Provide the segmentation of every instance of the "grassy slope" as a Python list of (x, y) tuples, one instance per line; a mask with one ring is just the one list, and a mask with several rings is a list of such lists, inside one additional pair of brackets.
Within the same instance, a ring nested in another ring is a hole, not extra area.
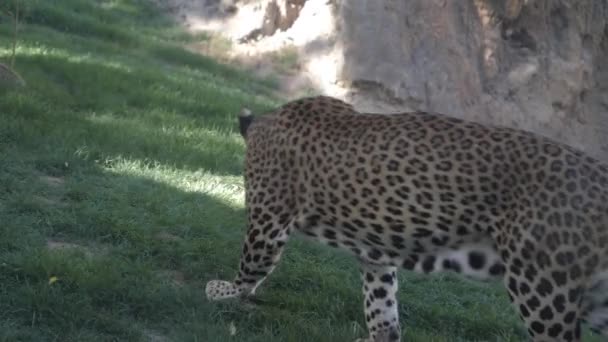
[[(243, 103), (259, 109), (272, 107), (271, 83), (180, 49), (180, 43), (197, 38), (187, 36), (144, 1), (129, 0), (30, 0), (18, 50), (16, 67), (29, 85), (25, 91), (0, 94), (0, 341), (343, 341), (363, 335), (362, 306), (356, 265), (349, 257), (297, 239), (291, 244), (280, 267), (259, 292), (266, 305), (254, 307), (232, 301), (209, 304), (202, 293), (207, 279), (232, 278), (237, 265), (244, 224), (241, 166), (244, 145), (235, 130), (235, 114)], [(503, 291), (497, 287), (461, 281), (451, 277), (424, 278), (403, 272), (400, 296), (402, 319), (409, 327), (407, 335), (409, 341), (521, 340), (524, 335)], [(3, 19), (0, 23), (0, 59), (8, 57), (10, 25)], [(237, 335), (230, 337), (230, 324), (235, 326)], [(59, 280), (49, 285), (52, 276)]]

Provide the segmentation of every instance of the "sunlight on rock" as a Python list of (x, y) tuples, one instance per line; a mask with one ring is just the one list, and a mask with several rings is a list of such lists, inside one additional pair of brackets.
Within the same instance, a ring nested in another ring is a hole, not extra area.
[[(342, 69), (343, 51), (342, 45), (338, 43), (335, 16), (335, 4), (325, 0), (312, 0), (302, 1), (298, 7), (293, 3), (287, 5), (283, 2), (279, 2), (273, 7), (275, 13), (271, 15), (265, 3), (260, 1), (252, 1), (245, 3), (238, 3), (238, 11), (228, 13), (220, 6), (212, 6), (205, 2), (189, 2), (177, 0), (155, 0), (175, 16), (190, 32), (197, 33), (204, 32), (225, 37), (232, 45), (224, 52), (240, 64), (252, 69), (260, 75), (268, 74), (268, 69), (274, 69), (277, 63), (271, 56), (288, 48), (297, 51), (298, 61), (296, 70), (281, 71), (277, 72), (281, 90), (286, 97), (303, 96), (312, 89), (336, 96), (342, 96), (346, 91), (338, 80), (338, 72)], [(203, 54), (208, 49), (203, 46), (200, 50)], [(268, 16), (275, 17), (275, 24)]]

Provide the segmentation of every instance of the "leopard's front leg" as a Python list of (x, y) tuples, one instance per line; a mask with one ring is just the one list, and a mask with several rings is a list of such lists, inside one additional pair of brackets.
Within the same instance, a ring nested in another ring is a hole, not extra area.
[(363, 281), (364, 309), (366, 324), (368, 329), (369, 337), (365, 339), (360, 339), (356, 342), (398, 342), (401, 338), (401, 330), (399, 319), (397, 300), (396, 296), (398, 288), (397, 271), (397, 267), (374, 265), (362, 262), (361, 273)]
[(275, 215), (268, 213), (249, 217), (249, 228), (243, 246), (240, 262), (239, 272), (233, 282), (221, 280), (213, 280), (208, 282), (205, 290), (207, 298), (211, 300), (217, 300), (229, 298), (249, 296), (254, 295), (256, 289), (274, 269), (279, 260), (290, 232), (290, 228), (285, 215)]

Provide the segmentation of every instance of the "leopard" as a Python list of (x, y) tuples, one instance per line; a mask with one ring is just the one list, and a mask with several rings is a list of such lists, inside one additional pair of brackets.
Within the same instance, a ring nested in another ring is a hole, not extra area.
[(357, 111), (353, 105), (335, 97), (320, 95), (292, 100), (259, 116), (245, 108), (239, 117), (239, 125), (246, 147), (244, 162), (245, 206), (247, 225), (237, 275), (233, 281), (211, 279), (204, 289), (209, 300), (254, 298), (257, 288), (274, 271), (292, 232), (354, 255), (360, 266), (364, 313), (367, 336), (356, 340), (374, 342), (401, 341), (405, 328), (400, 324), (397, 297), (398, 286), (397, 271), (403, 269), (422, 273), (451, 272), (469, 278), (503, 285), (516, 312), (523, 322), (522, 331), (533, 341), (581, 341), (581, 323), (599, 335), (608, 338), (608, 165), (581, 150), (526, 130), (485, 124), (431, 111), (413, 111), (397, 113), (370, 113)]

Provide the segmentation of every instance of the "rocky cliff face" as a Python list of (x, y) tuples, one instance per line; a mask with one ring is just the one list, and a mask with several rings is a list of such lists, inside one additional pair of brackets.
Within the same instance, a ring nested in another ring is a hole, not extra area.
[(460, 1), (440, 0), (398, 1), (347, 0), (338, 4), (336, 16), (341, 28), (339, 41), (343, 43), (344, 63), (339, 77), (349, 85), (355, 101), (373, 108), (375, 98), (399, 107), (437, 111), (460, 117), (535, 131), (583, 149), (600, 158), (608, 160), (608, 15), (608, 2), (601, 0), (556, 1), (552, 0), (480, 0)]
[[(314, 85), (317, 92), (341, 97), (351, 101), (361, 110), (374, 111), (429, 110), (482, 122), (509, 126), (534, 131), (582, 149), (603, 160), (608, 160), (608, 0), (383, 0), (206, 0), (205, 15), (198, 18), (190, 11), (192, 28), (213, 29), (229, 36), (235, 43), (235, 53), (252, 55), (290, 45), (298, 48), (303, 72)], [(211, 11), (218, 19), (209, 21)]]

